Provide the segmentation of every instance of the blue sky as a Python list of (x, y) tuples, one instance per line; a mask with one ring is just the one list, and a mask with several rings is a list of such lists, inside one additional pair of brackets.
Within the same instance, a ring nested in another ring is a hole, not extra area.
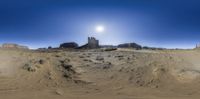
[[(200, 42), (200, 1), (196, 0), (4, 0), (0, 0), (0, 43), (17, 43), (29, 46), (31, 48), (45, 47), (52, 46), (54, 47), (59, 46), (60, 43), (74, 41), (81, 45), (87, 42), (87, 36), (94, 36), (99, 39), (101, 44), (116, 44), (128, 42), (135, 42), (145, 46), (150, 46), (172, 48), (191, 48), (195, 47), (195, 44)], [(96, 33), (95, 27), (99, 25), (103, 25), (105, 27), (105, 31), (102, 33)]]

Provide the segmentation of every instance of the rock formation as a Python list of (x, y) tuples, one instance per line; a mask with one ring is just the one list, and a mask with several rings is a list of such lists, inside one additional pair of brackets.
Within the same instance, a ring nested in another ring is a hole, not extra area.
[(74, 42), (67, 42), (69, 43), (64, 43), (60, 44), (60, 47), (58, 48), (77, 48), (78, 46), (78, 44)]
[(200, 48), (200, 44), (196, 44), (196, 49), (199, 49)]
[(95, 37), (88, 37), (88, 43), (78, 48), (80, 48), (93, 49), (101, 47), (99, 45), (99, 41), (94, 38)]
[(119, 43), (118, 48), (129, 48), (142, 49), (142, 46), (138, 44), (134, 43), (123, 43), (125, 44), (120, 44)]
[(99, 48), (99, 41), (97, 40), (93, 37), (88, 37), (88, 47), (91, 48)]
[(26, 46), (24, 46), (12, 43), (4, 43), (6, 44), (2, 44), (2, 48), (11, 49), (30, 49)]

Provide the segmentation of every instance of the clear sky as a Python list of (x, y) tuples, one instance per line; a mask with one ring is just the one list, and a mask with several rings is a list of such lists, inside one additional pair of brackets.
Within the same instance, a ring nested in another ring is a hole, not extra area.
[[(60, 43), (74, 41), (81, 45), (87, 43), (87, 36), (94, 36), (99, 39), (101, 44), (116, 44), (128, 42), (135, 42), (145, 46), (145, 45), (150, 46), (172, 48), (194, 48), (196, 43), (200, 42), (200, 0), (0, 0), (0, 43), (16, 43), (26, 45), (32, 48), (45, 47), (51, 46), (55, 47), (59, 45)], [(98, 33), (94, 30), (98, 26), (102, 26), (106, 29), (102, 33)]]

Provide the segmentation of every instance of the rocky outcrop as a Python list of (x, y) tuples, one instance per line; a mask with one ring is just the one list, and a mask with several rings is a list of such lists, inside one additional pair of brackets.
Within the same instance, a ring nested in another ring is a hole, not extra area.
[(140, 50), (138, 49), (142, 49), (142, 46), (138, 44), (134, 43), (123, 43), (125, 44), (120, 44), (119, 43), (118, 48), (134, 48)]
[(95, 40), (97, 39), (93, 37), (88, 37), (88, 43), (78, 48), (92, 49), (99, 48), (100, 47), (99, 44), (99, 40)]
[(64, 43), (60, 44), (60, 47), (58, 48), (77, 48), (78, 46), (78, 44), (74, 42), (67, 42), (69, 43)]
[(99, 41), (97, 40), (93, 37), (88, 37), (88, 48), (99, 48)]
[(12, 43), (4, 43), (6, 44), (2, 44), (2, 48), (11, 49), (30, 49), (26, 46), (24, 46)]

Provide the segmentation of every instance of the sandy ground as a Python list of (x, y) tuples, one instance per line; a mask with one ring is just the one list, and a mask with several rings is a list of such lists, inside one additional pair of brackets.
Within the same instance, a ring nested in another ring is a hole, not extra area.
[(121, 49), (114, 51), (90, 50), (80, 51), (76, 50), (72, 51), (63, 51), (59, 50), (55, 51), (36, 51), (14, 50), (10, 50), (0, 49), (0, 99), (199, 99), (200, 95), (200, 51), (196, 50), (169, 50), (159, 51), (141, 50)]

